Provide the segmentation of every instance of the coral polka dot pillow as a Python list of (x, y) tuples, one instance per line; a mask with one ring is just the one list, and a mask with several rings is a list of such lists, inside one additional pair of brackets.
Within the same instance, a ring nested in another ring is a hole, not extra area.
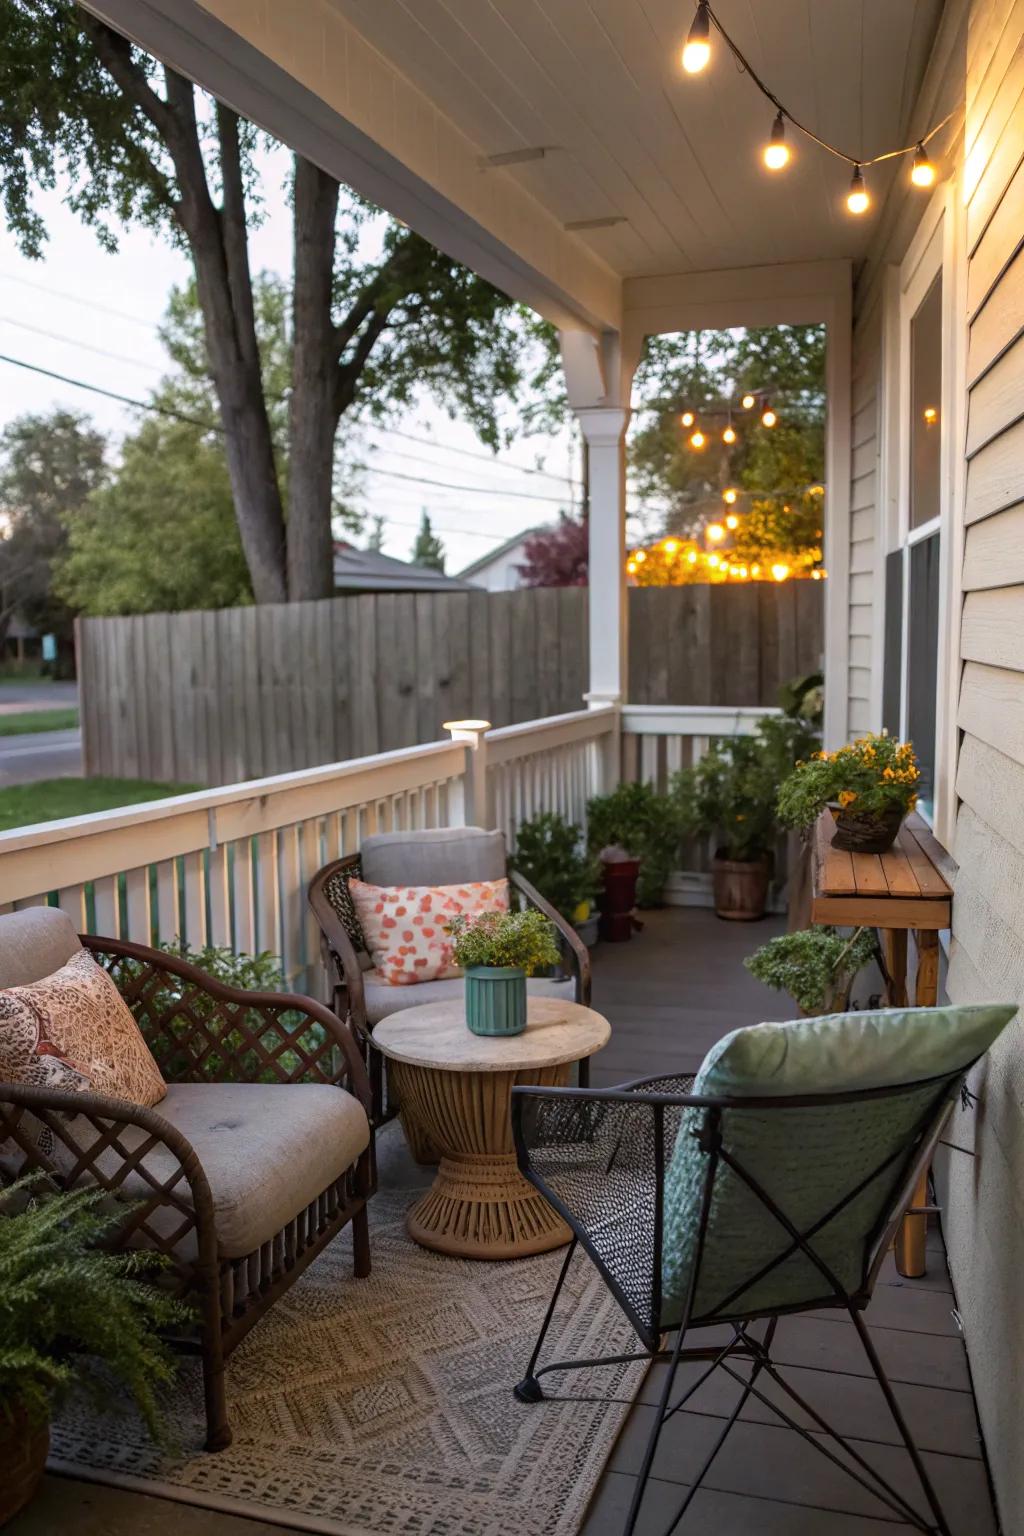
[(352, 878), (349, 888), (373, 964), (381, 982), (392, 985), (411, 985), (460, 975), (453, 961), (452, 944), (445, 927), (455, 915), (464, 914), (475, 917), (485, 912), (509, 910), (508, 880), (504, 879), (443, 886), (378, 887)]

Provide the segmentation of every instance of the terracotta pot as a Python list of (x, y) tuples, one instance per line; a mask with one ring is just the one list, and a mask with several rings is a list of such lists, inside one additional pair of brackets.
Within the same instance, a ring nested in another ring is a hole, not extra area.
[(887, 810), (879, 813), (859, 813), (849, 808), (834, 809), (835, 828), (831, 844), (836, 848), (845, 851), (875, 854), (884, 853), (891, 847), (900, 829), (906, 813), (900, 805), (894, 805)]
[(50, 1431), (48, 1422), (30, 1423), (23, 1411), (16, 1408), (10, 1417), (0, 1411), (0, 1527), (15, 1517), (31, 1500), (42, 1477), (49, 1449)]
[(764, 917), (769, 881), (769, 862), (766, 857), (756, 861), (729, 860), (720, 849), (712, 861), (713, 898), (716, 915), (723, 919), (733, 921), (753, 921)]
[(603, 861), (603, 889), (598, 899), (600, 914), (600, 937), (610, 942), (628, 941), (632, 935), (637, 884), (640, 868), (639, 860)]

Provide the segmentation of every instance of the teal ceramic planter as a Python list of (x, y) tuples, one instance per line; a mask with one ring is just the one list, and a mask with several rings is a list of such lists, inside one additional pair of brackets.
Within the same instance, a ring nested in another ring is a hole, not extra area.
[(521, 1034), (527, 1026), (526, 972), (517, 967), (498, 967), (476, 966), (465, 970), (465, 990), (466, 1022), (471, 1032), (483, 1036), (509, 1036)]

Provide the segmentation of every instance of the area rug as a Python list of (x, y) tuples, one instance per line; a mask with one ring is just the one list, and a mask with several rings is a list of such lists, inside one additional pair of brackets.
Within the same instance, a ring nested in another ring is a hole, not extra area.
[[(522, 1261), (494, 1264), (444, 1258), (417, 1247), (405, 1234), (404, 1215), (416, 1192), (376, 1195), (371, 1205), (372, 1277), (353, 1280), (349, 1235), (341, 1235), (244, 1340), (229, 1361), (227, 1375), (234, 1443), (220, 1454), (205, 1454), (199, 1363), (187, 1359), (166, 1415), (183, 1450), (170, 1457), (155, 1450), (138, 1420), (123, 1413), (106, 1416), (78, 1402), (54, 1426), (50, 1469), (189, 1503), (338, 1536), (571, 1536), (576, 1531), (642, 1378), (642, 1365), (547, 1378), (548, 1389), (566, 1396), (528, 1407), (513, 1400), (512, 1387), (523, 1373), (565, 1250)], [(577, 1251), (545, 1352), (546, 1359), (600, 1356), (637, 1348), (634, 1336), (585, 1255)]]

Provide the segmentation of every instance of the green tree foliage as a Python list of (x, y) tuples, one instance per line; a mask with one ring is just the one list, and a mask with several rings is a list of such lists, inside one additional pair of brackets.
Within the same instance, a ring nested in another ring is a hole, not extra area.
[[(385, 219), (300, 155), (288, 160), (295, 250), (286, 392), (269, 393), (247, 240), (262, 211), (260, 169), (278, 163), (265, 136), (172, 70), (160, 65), (71, 0), (0, 0), (0, 95), (5, 107), (0, 129), (0, 196), (10, 229), (24, 253), (40, 255), (47, 233), (32, 200), (33, 188), (68, 184), (64, 200), (111, 250), (121, 225), (135, 220), (170, 235), (193, 259), (207, 373), (216, 391), (233, 503), (255, 597), (263, 602), (329, 596), (333, 590), (332, 515), (335, 441), (342, 418), (382, 417), (424, 390), (471, 421), (485, 443), (498, 446), (500, 404), (521, 382), (523, 331), (510, 300), (404, 226)], [(381, 239), (364, 238), (373, 220)]]
[(411, 553), (411, 560), (415, 564), (444, 573), (445, 567), (445, 550), (442, 540), (434, 534), (428, 513), (423, 508), (419, 529)]
[(54, 590), (53, 576), (67, 546), (68, 532), (83, 514), (90, 495), (105, 483), (108, 475), (104, 439), (82, 415), (59, 409), (47, 415), (24, 415), (10, 422), (0, 435), (0, 640), (5, 634), (16, 610), (36, 629), (70, 639), (72, 611)]

